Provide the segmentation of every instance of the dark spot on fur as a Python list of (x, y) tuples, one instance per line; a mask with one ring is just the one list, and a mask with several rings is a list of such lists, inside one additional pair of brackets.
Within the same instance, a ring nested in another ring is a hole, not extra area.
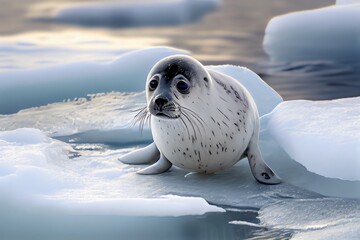
[(226, 119), (230, 121), (230, 120), (218, 107), (217, 109)]
[(204, 77), (204, 81), (207, 82), (208, 82), (208, 78), (206, 77)]
[(227, 122), (222, 121), (225, 126), (230, 127), (225, 123)]
[(212, 155), (212, 153), (209, 149), (209, 154)]

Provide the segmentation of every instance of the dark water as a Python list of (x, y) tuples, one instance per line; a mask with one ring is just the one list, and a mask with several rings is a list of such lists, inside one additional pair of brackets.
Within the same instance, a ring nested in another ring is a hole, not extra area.
[[(234, 208), (227, 209), (226, 213), (210, 213), (200, 216), (164, 217), (136, 217), (114, 216), (88, 215), (70, 215), (57, 212), (49, 212), (39, 211), (30, 215), (27, 215), (37, 209), (19, 210), (14, 211), (14, 207), (10, 206), (11, 212), (3, 207), (8, 205), (6, 203), (1, 207), (2, 215), (0, 219), (0, 235), (1, 239), (35, 239), (40, 240), (44, 239), (49, 240), (61, 239), (74, 240), (94, 240), (105, 239), (109, 240), (124, 239), (129, 239), (140, 240), (145, 239), (152, 240), (170, 240), (168, 239), (181, 240), (185, 239), (192, 240), (210, 240), (225, 239), (229, 240), (252, 239), (290, 239), (293, 233), (288, 230), (276, 230), (261, 226), (257, 218), (258, 214), (258, 209), (250, 208), (234, 209)], [(231, 221), (246, 221), (249, 225), (230, 224)]]

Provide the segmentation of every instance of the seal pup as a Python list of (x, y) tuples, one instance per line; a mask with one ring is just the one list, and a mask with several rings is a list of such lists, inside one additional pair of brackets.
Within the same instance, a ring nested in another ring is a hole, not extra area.
[(199, 62), (191, 57), (183, 55), (174, 55), (163, 59), (156, 63), (149, 73), (146, 82), (146, 91), (147, 105), (134, 118), (140, 122), (140, 128), (144, 125), (145, 121), (149, 119), (154, 142), (146, 147), (129, 153), (121, 157), (120, 161), (127, 164), (143, 164), (155, 162), (154, 164), (137, 172), (146, 175), (162, 173), (170, 169), (172, 165), (191, 171), (208, 174), (227, 169), (242, 159), (247, 157), (253, 175), (257, 181), (267, 184), (280, 184), (280, 179), (267, 165), (263, 159), (258, 145), (259, 139), (259, 117), (256, 105), (250, 93), (236, 80), (231, 77), (205, 67)]

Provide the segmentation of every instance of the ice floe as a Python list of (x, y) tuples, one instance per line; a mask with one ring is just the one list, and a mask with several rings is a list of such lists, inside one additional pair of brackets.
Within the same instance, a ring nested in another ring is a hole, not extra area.
[(339, 0), (337, 5), (306, 11), (295, 12), (275, 17), (271, 19), (266, 28), (263, 45), (265, 50), (273, 61), (302, 61), (321, 60), (344, 61), (360, 61), (360, 44), (359, 40), (360, 32), (359, 28), (360, 22), (360, 6), (359, 1)]
[(265, 117), (262, 121), (267, 121), (267, 128), (269, 132), (289, 155), (292, 158), (303, 165), (310, 171), (329, 178), (335, 178), (352, 181), (360, 181), (360, 97), (352, 98), (328, 101), (307, 101), (303, 100), (289, 101), (284, 102), (277, 106), (273, 112)]
[[(98, 3), (94, 2), (72, 4), (67, 6), (52, 7), (47, 4), (35, 5), (30, 13), (31, 17), (38, 20), (48, 22), (55, 22), (80, 25), (92, 27), (130, 27), (153, 26), (162, 26), (183, 24), (196, 21), (200, 19), (205, 15), (213, 11), (218, 8), (220, 4), (220, 0), (163, 0), (157, 1), (139, 1), (131, 2), (111, 1)], [(51, 16), (47, 16), (49, 9), (53, 8), (53, 12)]]

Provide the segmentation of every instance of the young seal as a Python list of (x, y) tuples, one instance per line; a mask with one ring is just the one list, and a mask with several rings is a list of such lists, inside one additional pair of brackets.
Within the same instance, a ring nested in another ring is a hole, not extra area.
[(161, 60), (153, 67), (148, 76), (146, 86), (147, 105), (136, 117), (142, 127), (146, 119), (150, 119), (151, 129), (154, 141), (155, 142), (146, 147), (129, 153), (121, 157), (120, 161), (127, 164), (143, 164), (157, 161), (152, 165), (138, 172), (140, 174), (158, 174), (167, 171), (173, 165), (194, 172), (204, 173), (206, 174), (227, 169), (243, 158), (248, 158), (252, 173), (258, 182), (269, 184), (275, 184), (280, 183), (280, 179), (267, 165), (262, 158), (258, 145), (259, 137), (259, 117), (255, 102), (248, 91), (236, 80), (224, 74), (208, 69), (196, 60), (188, 56), (176, 55)]

